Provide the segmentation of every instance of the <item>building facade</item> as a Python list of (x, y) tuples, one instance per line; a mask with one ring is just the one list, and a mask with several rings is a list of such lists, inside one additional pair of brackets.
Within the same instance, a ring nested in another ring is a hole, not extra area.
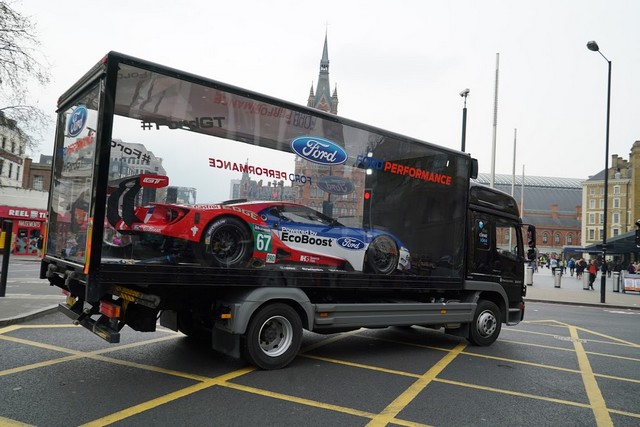
[(23, 167), (25, 156), (27, 139), (25, 135), (17, 125), (16, 121), (6, 117), (4, 113), (0, 110), (0, 187), (22, 187)]
[[(613, 239), (635, 230), (635, 223), (640, 217), (640, 197), (635, 196), (640, 193), (640, 141), (634, 141), (627, 161), (616, 154), (612, 155), (610, 167), (607, 172), (608, 176), (608, 190), (606, 235), (608, 240)], [(582, 226), (582, 232), (585, 237), (585, 245), (596, 245), (602, 242), (605, 233), (604, 220), (604, 183), (605, 171), (603, 170), (584, 181), (582, 195), (584, 210), (584, 220)]]

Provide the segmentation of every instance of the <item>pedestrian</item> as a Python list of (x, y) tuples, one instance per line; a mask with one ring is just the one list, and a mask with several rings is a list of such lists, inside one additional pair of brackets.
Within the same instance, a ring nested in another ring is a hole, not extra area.
[(570, 273), (571, 277), (573, 277), (576, 265), (576, 262), (574, 258), (572, 256), (568, 262), (568, 266)]
[(593, 259), (590, 264), (588, 268), (589, 278), (589, 288), (590, 290), (594, 290), (593, 283), (595, 282), (597, 273), (597, 268), (596, 261), (597, 260)]
[(41, 233), (37, 239), (36, 245), (37, 251), (37, 255), (38, 257), (42, 257), (42, 252), (44, 244), (44, 239), (42, 234)]
[(584, 261), (581, 257), (576, 263), (576, 278), (581, 280), (584, 269), (583, 261), (584, 263)]
[[(604, 276), (608, 276), (608, 264), (605, 259), (602, 263), (601, 266), (601, 271)], [(610, 272), (609, 273), (610, 275)]]

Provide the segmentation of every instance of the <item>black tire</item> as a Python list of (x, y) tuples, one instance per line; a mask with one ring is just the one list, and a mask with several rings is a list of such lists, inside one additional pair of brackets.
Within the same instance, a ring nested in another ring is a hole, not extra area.
[(224, 217), (216, 220), (210, 224), (204, 234), (204, 242), (200, 249), (196, 255), (201, 263), (207, 266), (223, 267), (227, 268), (232, 267), (241, 267), (251, 256), (253, 252), (253, 243), (250, 231), (248, 227), (244, 222), (237, 218), (231, 217)]
[(299, 315), (292, 307), (281, 303), (275, 303), (262, 308), (253, 315), (243, 339), (243, 354), (247, 362), (251, 363), (262, 369), (269, 370), (279, 369), (288, 365), (296, 356), (300, 348), (302, 337), (302, 323)]
[(399, 252), (395, 241), (390, 236), (382, 235), (377, 237), (370, 243), (365, 256), (365, 261), (367, 268), (367, 270), (373, 273), (387, 275), (393, 273), (397, 267), (399, 259)]
[(479, 300), (477, 305), (472, 324), (470, 325), (469, 332), (468, 341), (477, 346), (487, 346), (493, 343), (499, 336), (501, 330), (502, 320), (501, 313), (497, 305), (491, 301), (483, 300)]

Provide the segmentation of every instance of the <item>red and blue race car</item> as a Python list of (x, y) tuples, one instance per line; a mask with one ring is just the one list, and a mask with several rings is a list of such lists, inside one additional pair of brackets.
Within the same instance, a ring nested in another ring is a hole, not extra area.
[(197, 260), (203, 265), (221, 267), (260, 267), (272, 264), (285, 264), (324, 269), (389, 274), (410, 269), (410, 255), (408, 250), (397, 237), (387, 232), (345, 226), (334, 219), (300, 204), (278, 201), (233, 201), (217, 204), (189, 205), (151, 203), (147, 206), (134, 207), (134, 197), (147, 178), (143, 175), (122, 181), (118, 189), (110, 195), (107, 205), (107, 219), (115, 229), (124, 234), (152, 234), (185, 241), (192, 243)]

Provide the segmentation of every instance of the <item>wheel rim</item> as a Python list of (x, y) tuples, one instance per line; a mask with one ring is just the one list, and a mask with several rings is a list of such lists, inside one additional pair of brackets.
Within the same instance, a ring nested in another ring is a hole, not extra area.
[(259, 345), (264, 354), (270, 357), (276, 357), (285, 353), (291, 346), (293, 338), (293, 328), (289, 320), (282, 316), (273, 316), (266, 320), (261, 327), (258, 335)]
[(371, 249), (369, 255), (371, 258), (371, 263), (379, 273), (387, 274), (393, 271), (396, 266), (398, 255), (394, 242), (389, 238), (385, 236), (381, 236), (373, 241), (371, 244)]
[(478, 316), (476, 324), (476, 328), (479, 334), (483, 337), (488, 337), (492, 335), (495, 331), (497, 327), (497, 320), (494, 314), (490, 310), (485, 310)]
[(211, 236), (211, 250), (213, 255), (219, 260), (227, 264), (232, 264), (239, 261), (243, 258), (244, 252), (242, 240), (243, 236), (241, 232), (237, 228), (223, 227)]

